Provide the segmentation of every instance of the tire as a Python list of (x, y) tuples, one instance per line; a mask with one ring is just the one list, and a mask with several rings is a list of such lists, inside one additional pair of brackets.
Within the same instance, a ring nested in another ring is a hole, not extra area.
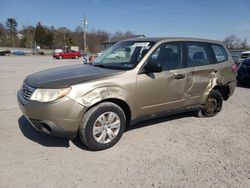
[[(80, 124), (79, 131), (79, 135), (83, 143), (91, 150), (96, 151), (103, 150), (111, 147), (117, 143), (121, 137), (125, 129), (126, 125), (126, 118), (124, 113), (122, 109), (117, 105), (113, 103), (109, 102), (103, 102), (93, 107), (87, 111), (84, 115)], [(113, 120), (109, 122), (109, 118)], [(120, 122), (119, 129), (118, 127), (119, 121)], [(107, 123), (100, 123), (104, 121)]]
[(75, 55), (75, 59), (78, 59), (80, 57), (76, 56)]
[(208, 96), (205, 106), (205, 108), (198, 111), (197, 114), (198, 117), (212, 117), (216, 115), (221, 111), (223, 102), (223, 98), (221, 94), (218, 90), (212, 90)]
[(62, 56), (59, 56), (59, 59), (62, 59)]

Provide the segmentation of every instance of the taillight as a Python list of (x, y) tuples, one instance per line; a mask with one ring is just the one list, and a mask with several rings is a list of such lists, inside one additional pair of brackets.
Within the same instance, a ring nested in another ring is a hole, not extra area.
[(233, 72), (236, 74), (237, 74), (237, 69), (238, 69), (236, 64), (233, 64), (231, 67)]

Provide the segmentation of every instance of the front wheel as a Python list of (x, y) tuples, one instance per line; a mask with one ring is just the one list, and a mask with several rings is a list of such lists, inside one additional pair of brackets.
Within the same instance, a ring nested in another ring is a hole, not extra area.
[(79, 133), (80, 137), (84, 144), (88, 146), (92, 150), (96, 151), (106, 149), (111, 147), (118, 142), (122, 135), (125, 129), (126, 123), (126, 118), (124, 113), (122, 109), (117, 105), (113, 103), (109, 102), (103, 102), (93, 107), (86, 112), (80, 124)]
[(201, 110), (197, 112), (198, 117), (211, 117), (216, 115), (217, 114), (221, 111), (223, 102), (223, 98), (221, 94), (218, 90), (212, 90), (208, 96), (204, 109)]

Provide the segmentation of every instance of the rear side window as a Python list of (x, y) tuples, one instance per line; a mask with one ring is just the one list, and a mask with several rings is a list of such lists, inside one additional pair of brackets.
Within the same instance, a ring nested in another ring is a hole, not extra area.
[(227, 61), (228, 60), (228, 56), (223, 46), (219, 45), (213, 45), (215, 44), (211, 45), (213, 51), (215, 55), (215, 57), (218, 63), (219, 61), (219, 63), (222, 62)]
[(208, 47), (207, 45), (203, 43), (193, 42), (188, 42), (187, 44), (186, 42), (187, 56), (187, 60), (186, 65), (187, 67), (191, 67), (207, 65), (209, 64)]
[(250, 54), (246, 53), (243, 53), (241, 56), (242, 59), (246, 59), (246, 58), (250, 57)]

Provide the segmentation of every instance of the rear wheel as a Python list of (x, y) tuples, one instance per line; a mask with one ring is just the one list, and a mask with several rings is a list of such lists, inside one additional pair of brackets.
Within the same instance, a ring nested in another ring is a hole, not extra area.
[(197, 115), (199, 116), (197, 117), (210, 117), (214, 116), (221, 111), (223, 102), (223, 98), (221, 94), (218, 90), (212, 90), (208, 96), (204, 109), (198, 111)]
[(75, 55), (75, 59), (78, 59), (80, 57), (76, 56)]
[(59, 59), (62, 59), (62, 56), (59, 56)]
[(124, 113), (122, 109), (117, 105), (113, 103), (109, 102), (103, 102), (93, 107), (86, 112), (80, 124), (79, 133), (80, 137), (84, 144), (88, 146), (92, 150), (96, 151), (106, 149), (112, 146), (118, 142), (122, 135), (125, 129), (126, 123), (126, 118)]

